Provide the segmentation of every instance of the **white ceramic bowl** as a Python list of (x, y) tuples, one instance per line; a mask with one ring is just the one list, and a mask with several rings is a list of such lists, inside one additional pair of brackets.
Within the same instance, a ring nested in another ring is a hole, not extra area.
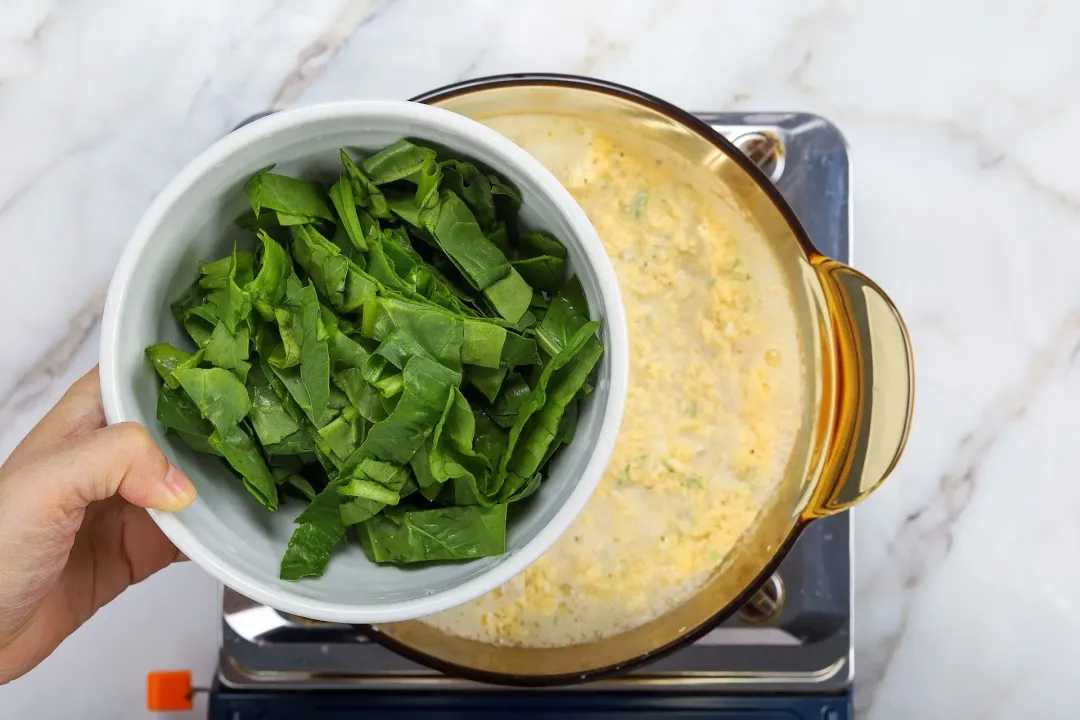
[[(109, 288), (102, 326), (100, 370), (104, 409), (108, 422), (135, 421), (148, 427), (171, 460), (188, 474), (198, 488), (198, 498), (188, 509), (177, 513), (150, 512), (159, 526), (183, 553), (236, 591), (274, 608), (317, 620), (354, 623), (387, 622), (417, 618), (460, 605), (503, 584), (540, 557), (569, 526), (588, 501), (609, 461), (623, 413), (628, 375), (628, 344), (626, 319), (615, 273), (594, 229), (572, 197), (541, 164), (516, 145), (485, 126), (448, 111), (405, 101), (361, 101), (321, 105), (276, 113), (232, 132), (197, 157), (152, 202), (125, 248)], [(201, 455), (164, 434), (154, 415), (159, 381), (143, 354), (146, 346), (164, 340), (185, 348), (191, 345), (171, 316), (168, 306), (195, 277), (198, 263), (228, 254), (233, 238), (243, 235), (231, 223), (247, 206), (241, 185), (256, 171), (273, 162), (283, 174), (336, 177), (339, 147), (354, 147), (374, 151), (405, 137), (430, 141), (486, 165), (519, 188), (524, 199), (520, 219), (525, 227), (547, 229), (567, 246), (571, 271), (581, 279), (594, 319), (601, 319), (604, 348), (594, 393), (585, 402), (574, 441), (557, 455), (543, 484), (508, 526), (506, 555), (412, 569), (369, 563), (355, 540), (336, 552), (324, 577), (292, 583), (278, 579), (279, 565), (299, 508), (295, 502), (272, 514), (254, 502), (218, 458)]]

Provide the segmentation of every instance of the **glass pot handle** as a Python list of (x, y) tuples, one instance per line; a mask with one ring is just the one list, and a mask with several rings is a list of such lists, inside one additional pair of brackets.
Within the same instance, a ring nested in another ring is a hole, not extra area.
[(820, 477), (804, 515), (808, 519), (825, 516), (848, 508), (868, 495), (880, 485), (894, 468), (904, 448), (910, 428), (914, 394), (914, 370), (910, 339), (905, 324), (890, 299), (874, 282), (857, 271), (836, 261), (818, 255), (812, 262), (825, 293), (832, 327), (835, 366), (830, 374), (836, 410), (832, 419), (831, 438), (826, 449)]

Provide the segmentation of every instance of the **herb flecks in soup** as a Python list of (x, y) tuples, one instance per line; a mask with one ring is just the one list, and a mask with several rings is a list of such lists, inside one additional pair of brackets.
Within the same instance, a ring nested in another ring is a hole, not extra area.
[(467, 605), (423, 620), (447, 632), (487, 642), (528, 646), (560, 646), (601, 638), (642, 625), (687, 599), (709, 578), (780, 482), (801, 421), (802, 366), (790, 295), (771, 253), (729, 203), (695, 185), (674, 152), (652, 148), (644, 152), (561, 119), (545, 121), (556, 130), (541, 131), (527, 122), (496, 119), (488, 122), (541, 159), (571, 191), (593, 222), (614, 264), (625, 301), (630, 331), (630, 382), (625, 418), (609, 467), (593, 499), (566, 535), (533, 566), (504, 586)]

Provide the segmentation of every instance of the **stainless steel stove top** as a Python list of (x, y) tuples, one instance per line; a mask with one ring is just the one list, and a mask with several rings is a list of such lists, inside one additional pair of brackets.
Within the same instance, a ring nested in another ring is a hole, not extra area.
[[(853, 672), (851, 629), (852, 591), (851, 514), (847, 513), (815, 522), (804, 533), (772, 579), (741, 612), (692, 645), (625, 676), (559, 690), (578, 692), (615, 691), (752, 692), (756, 691), (818, 693), (843, 691), (850, 686)], [(318, 623), (284, 615), (226, 589), (224, 594), (219, 679), (226, 687), (241, 689), (349, 689), (482, 690), (488, 686), (446, 676), (405, 659), (370, 640), (353, 626)], [(819, 117), (796, 113), (699, 113), (702, 118), (736, 144), (770, 174), (822, 253), (848, 263), (852, 253), (849, 159), (843, 138), (834, 125)]]

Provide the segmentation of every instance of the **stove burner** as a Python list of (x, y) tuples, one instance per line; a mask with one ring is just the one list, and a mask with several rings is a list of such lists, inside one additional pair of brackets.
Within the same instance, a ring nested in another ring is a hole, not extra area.
[(766, 622), (775, 617), (782, 611), (786, 597), (783, 583), (778, 574), (773, 574), (764, 585), (737, 613), (739, 618), (744, 622), (750, 624), (757, 624)]
[(780, 137), (770, 131), (755, 131), (736, 136), (732, 140), (733, 144), (737, 147), (752, 161), (760, 168), (773, 183), (777, 183), (782, 176), (785, 162), (785, 157), (783, 141)]
[[(851, 515), (847, 513), (816, 521), (807, 528), (773, 577), (737, 615), (688, 647), (625, 676), (567, 688), (546, 689), (539, 694), (585, 697), (597, 693), (665, 693), (667, 697), (704, 691), (715, 693), (845, 693), (852, 679), (851, 610)], [(246, 691), (350, 689), (372, 692), (393, 690), (396, 701), (425, 690), (472, 694), (492, 688), (447, 676), (413, 663), (371, 641), (356, 627), (317, 622), (281, 614), (226, 589), (223, 602), (223, 623), (218, 686)], [(795, 113), (748, 114), (704, 113), (700, 117), (730, 139), (775, 181), (821, 252), (842, 261), (850, 261), (849, 165), (845, 142), (837, 129), (821, 117)], [(847, 717), (841, 710), (821, 706), (821, 718)]]

